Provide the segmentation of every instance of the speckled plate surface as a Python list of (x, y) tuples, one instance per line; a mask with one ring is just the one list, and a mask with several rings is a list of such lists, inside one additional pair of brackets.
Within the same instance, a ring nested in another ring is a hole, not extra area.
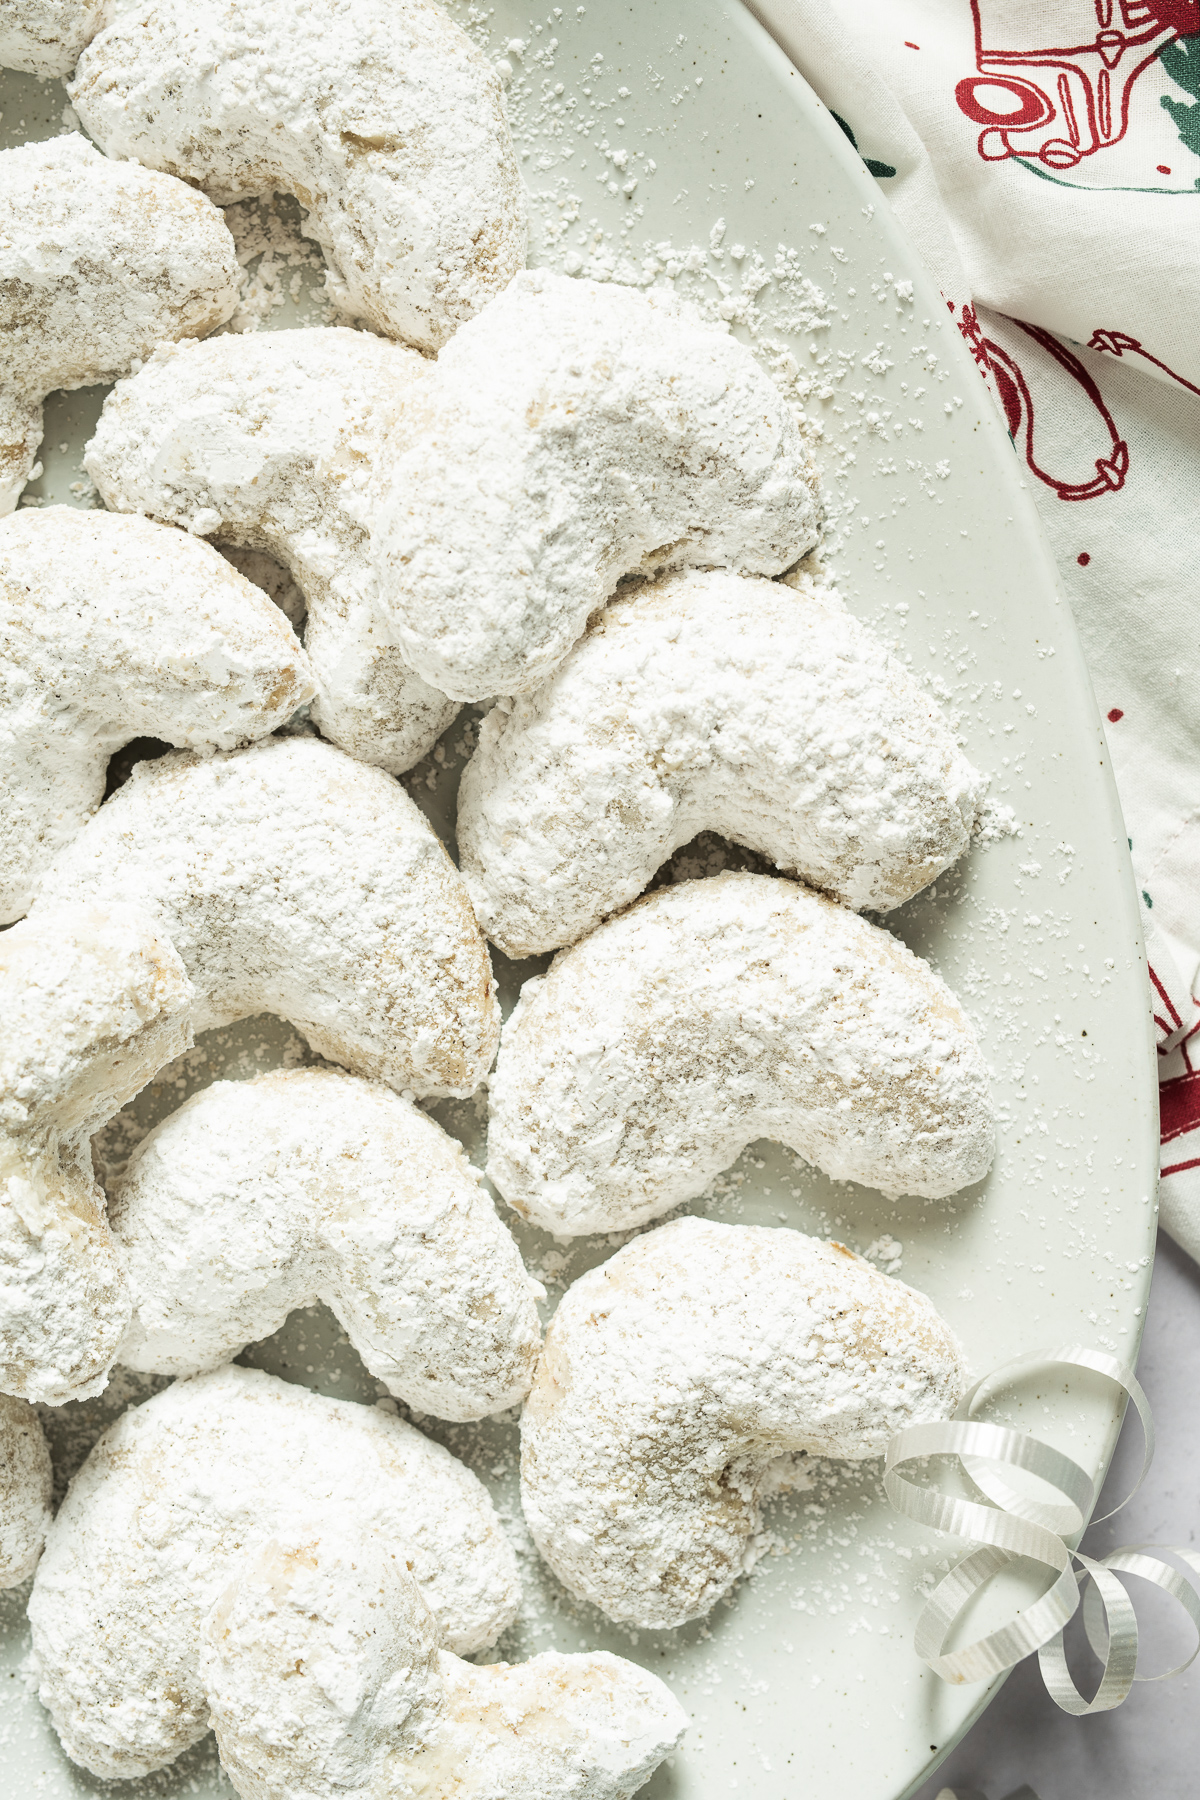
[[(757, 1145), (691, 1209), (712, 1217), (836, 1235), (930, 1294), (960, 1334), (979, 1373), (1030, 1347), (1077, 1340), (1135, 1355), (1155, 1240), (1156, 1096), (1137, 905), (1107, 754), (1075, 632), (1017, 462), (943, 302), (929, 285), (842, 132), (746, 11), (714, 0), (648, 6), (601, 0), (532, 17), (511, 0), (456, 14), (508, 76), (511, 116), (533, 202), (531, 260), (638, 284), (670, 281), (753, 343), (804, 416), (825, 481), (832, 519), (824, 556), (849, 605), (897, 645), (958, 719), (970, 755), (990, 773), (998, 826), (959, 868), (889, 922), (955, 986), (980, 1027), (1003, 1114), (999, 1154), (988, 1181), (948, 1203), (901, 1202), (825, 1180), (776, 1146)], [(641, 1661), (671, 1682), (693, 1722), (683, 1749), (644, 1790), (656, 1800), (838, 1795), (840, 1800), (896, 1800), (923, 1778), (989, 1697), (982, 1688), (950, 1690), (919, 1665), (910, 1644), (922, 1594), (950, 1548), (890, 1513), (874, 1465), (854, 1471), (801, 1458), (782, 1467), (754, 1572), (708, 1620), (671, 1633), (628, 1635), (568, 1598), (539, 1564), (522, 1527), (517, 1496), (515, 1420), (466, 1427), (418, 1421), (472, 1463), (492, 1490), (522, 1554), (526, 1605), (498, 1650), (512, 1660), (545, 1648), (606, 1647)], [(110, 1791), (66, 1762), (25, 1678), (24, 1589), (0, 1600), (0, 1790), (23, 1800)], [(281, 1022), (261, 1019), (210, 1036), (140, 1097), (100, 1144), (101, 1159), (120, 1159), (143, 1129), (207, 1081), (308, 1059), (307, 1047)], [(249, 272), (242, 322), (279, 327), (331, 319), (319, 298), (319, 258), (296, 242), (289, 207), (236, 209)], [(1118, 1421), (1108, 1392), (1061, 1372), (1014, 1395), (1009, 1414), (1099, 1472), (1108, 1462)], [(375, 1403), (379, 1394), (328, 1314), (306, 1311), (244, 1359), (325, 1392)], [(103, 394), (51, 397), (37, 499), (89, 503), (78, 460)], [(470, 708), (406, 783), (452, 845), (456, 775), (473, 737)], [(146, 1395), (152, 1383), (119, 1375), (101, 1400), (45, 1416), (64, 1479), (112, 1412)], [(61, 85), (0, 75), (0, 143), (64, 130)], [(560, 1242), (519, 1226), (522, 1249), (556, 1301), (566, 1284), (624, 1240)], [(117, 1791), (207, 1796), (227, 1793), (209, 1739), (169, 1770)], [(429, 1108), (478, 1155), (487, 1115), (480, 1099)], [(675, 861), (683, 874), (720, 868), (726, 847), (703, 841)], [(534, 967), (499, 964), (506, 1007)]]

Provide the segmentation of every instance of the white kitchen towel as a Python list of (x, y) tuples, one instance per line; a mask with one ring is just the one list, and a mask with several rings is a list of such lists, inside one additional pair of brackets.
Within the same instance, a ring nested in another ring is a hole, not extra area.
[(931, 270), (1034, 478), (1031, 485), (1074, 608), (1106, 726), (1143, 903), (1161, 1076), (1163, 1225), (1200, 1261), (1200, 957), (1200, 110), (1200, 0), (748, 0), (748, 4), (843, 125)]

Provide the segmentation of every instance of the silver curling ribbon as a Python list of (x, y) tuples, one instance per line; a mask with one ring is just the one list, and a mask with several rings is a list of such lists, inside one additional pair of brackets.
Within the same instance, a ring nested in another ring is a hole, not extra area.
[[(1035, 1365), (1064, 1364), (1093, 1370), (1118, 1385), (1137, 1409), (1146, 1439), (1142, 1467), (1134, 1487), (1104, 1518), (1120, 1510), (1142, 1485), (1154, 1454), (1153, 1422), (1146, 1397), (1132, 1370), (1107, 1353), (1074, 1344), (1020, 1356), (982, 1379), (965, 1394), (952, 1419), (911, 1426), (894, 1436), (886, 1450), (884, 1486), (893, 1507), (914, 1521), (975, 1543), (931, 1593), (916, 1626), (914, 1649), (949, 1684), (990, 1680), (1035, 1651), (1049, 1695), (1062, 1710), (1078, 1717), (1113, 1709), (1126, 1698), (1135, 1680), (1167, 1679), (1184, 1671), (1200, 1650), (1200, 1554), (1179, 1547), (1126, 1546), (1097, 1561), (1074, 1548), (1095, 1498), (1093, 1481), (1070, 1457), (1029, 1434), (972, 1417), (984, 1391)], [(1132, 1574), (1153, 1582), (1180, 1602), (1197, 1630), (1197, 1646), (1183, 1662), (1157, 1676), (1138, 1675), (1138, 1626), (1133, 1606), (1119, 1576)], [(951, 1653), (944, 1650), (956, 1624), (974, 1597), (1010, 1564), (1025, 1559), (1044, 1565), (1055, 1576), (1047, 1592), (1000, 1628)], [(1067, 1668), (1062, 1633), (1081, 1603), (1077, 1564), (1087, 1585), (1082, 1618), (1089, 1645), (1104, 1667), (1093, 1699), (1084, 1699)], [(935, 1456), (955, 1456), (978, 1500), (911, 1480), (905, 1466)], [(1058, 1503), (1032, 1499), (1006, 1478), (1005, 1469), (1021, 1469), (1062, 1496)], [(1159, 1547), (1186, 1566), (1184, 1573), (1149, 1552)]]

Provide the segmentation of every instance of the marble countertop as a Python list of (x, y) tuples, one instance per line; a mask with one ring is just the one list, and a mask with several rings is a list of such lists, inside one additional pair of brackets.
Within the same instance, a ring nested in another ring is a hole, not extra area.
[[(1034, 1657), (1017, 1667), (992, 1705), (931, 1779), (910, 1800), (935, 1800), (946, 1787), (974, 1800), (1017, 1800), (1014, 1791), (1028, 1785), (1040, 1800), (1189, 1800), (1200, 1792), (1200, 1659), (1184, 1674), (1169, 1682), (1138, 1684), (1120, 1709), (1078, 1720), (1059, 1711), (1046, 1692)], [(1200, 1539), (1200, 1268), (1161, 1233), (1138, 1371), (1154, 1413), (1157, 1453), (1144, 1487), (1120, 1513), (1088, 1534), (1083, 1547), (1097, 1557), (1123, 1544), (1172, 1544), (1196, 1548)], [(1151, 1670), (1182, 1660), (1194, 1646), (1194, 1634), (1177, 1605), (1142, 1581), (1131, 1583)], [(1141, 1429), (1131, 1407), (1098, 1510), (1102, 1512), (1135, 1480), (1142, 1453)]]

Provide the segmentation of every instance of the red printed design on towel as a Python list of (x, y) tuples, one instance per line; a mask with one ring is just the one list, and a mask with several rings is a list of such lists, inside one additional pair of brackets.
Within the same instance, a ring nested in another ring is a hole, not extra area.
[(1200, 0), (1061, 0), (1044, 8), (1044, 34), (1051, 42), (1031, 45), (1026, 41), (1032, 9), (1012, 6), (1011, 0), (972, 0), (977, 72), (958, 81), (954, 94), (961, 112), (984, 128), (978, 138), (978, 155), (990, 162), (1019, 156), (1060, 174), (1120, 142), (1128, 130), (1130, 94), (1136, 81), (1174, 40), (1200, 31)]
[[(1152, 965), (1148, 965), (1148, 974), (1152, 989), (1152, 1012), (1160, 1043), (1164, 1044), (1178, 1033), (1185, 1022), (1166, 985), (1160, 978)], [(1192, 1025), (1186, 1036), (1193, 1036), (1200, 1027), (1200, 1020)]]
[[(1192, 984), (1182, 973), (1170, 943), (1156, 924), (1151, 893), (1143, 887), (1142, 898), (1145, 908), (1142, 918), (1152, 1014), (1159, 1056), (1175, 1062), (1177, 1050), (1200, 1032), (1200, 1001), (1192, 990)], [(1164, 1076), (1173, 1075), (1179, 1070), (1164, 1063), (1162, 1071)], [(1183, 1066), (1190, 1070), (1191, 1062), (1185, 1056)]]
[[(1031, 471), (1063, 501), (1082, 501), (1119, 490), (1126, 482), (1130, 454), (1099, 388), (1081, 361), (1044, 329), (1015, 320), (1011, 321), (1051, 356), (1077, 382), (1091, 403), (1108, 444), (1094, 460), (1095, 476), (1084, 482), (1069, 482), (1042, 468), (1035, 451), (1035, 406), (1028, 382), (1017, 360), (999, 344), (984, 335), (973, 307), (963, 305), (957, 323), (976, 360), (994, 381), (1014, 441), (1021, 448)], [(953, 302), (947, 302), (950, 311), (956, 311)]]
[[(1186, 1072), (1159, 1082), (1160, 1137), (1163, 1148), (1160, 1172), (1163, 1178), (1200, 1166), (1200, 1070), (1193, 1067), (1188, 1040), (1180, 1046)], [(1168, 1152), (1167, 1145), (1175, 1144), (1174, 1150)]]
[(1188, 1070), (1184, 1075), (1162, 1082), (1159, 1088), (1161, 1140), (1164, 1145), (1200, 1126), (1200, 1070)]
[(1200, 1072), (1193, 1059), (1193, 1045), (1200, 1041), (1200, 1002), (1188, 990), (1170, 956), (1161, 966), (1168, 971), (1164, 980), (1148, 957), (1155, 952), (1158, 934), (1147, 915), (1146, 936), (1153, 1017), (1164, 1074), (1159, 1084), (1161, 1171), (1163, 1177), (1200, 1168)]
[[(977, 364), (986, 377), (991, 375), (992, 367), (989, 352), (991, 341), (985, 338), (975, 308), (969, 304), (964, 304), (956, 321), (959, 331), (968, 345)], [(953, 314), (956, 310), (955, 303), (947, 300), (947, 307)]]
[(1179, 385), (1196, 395), (1200, 395), (1200, 388), (1178, 374), (1165, 363), (1145, 349), (1138, 339), (1120, 331), (1099, 329), (1093, 332), (1088, 344), (1089, 349), (1099, 352), (1107, 352), (1120, 359), (1126, 353), (1138, 355), (1162, 371)]

